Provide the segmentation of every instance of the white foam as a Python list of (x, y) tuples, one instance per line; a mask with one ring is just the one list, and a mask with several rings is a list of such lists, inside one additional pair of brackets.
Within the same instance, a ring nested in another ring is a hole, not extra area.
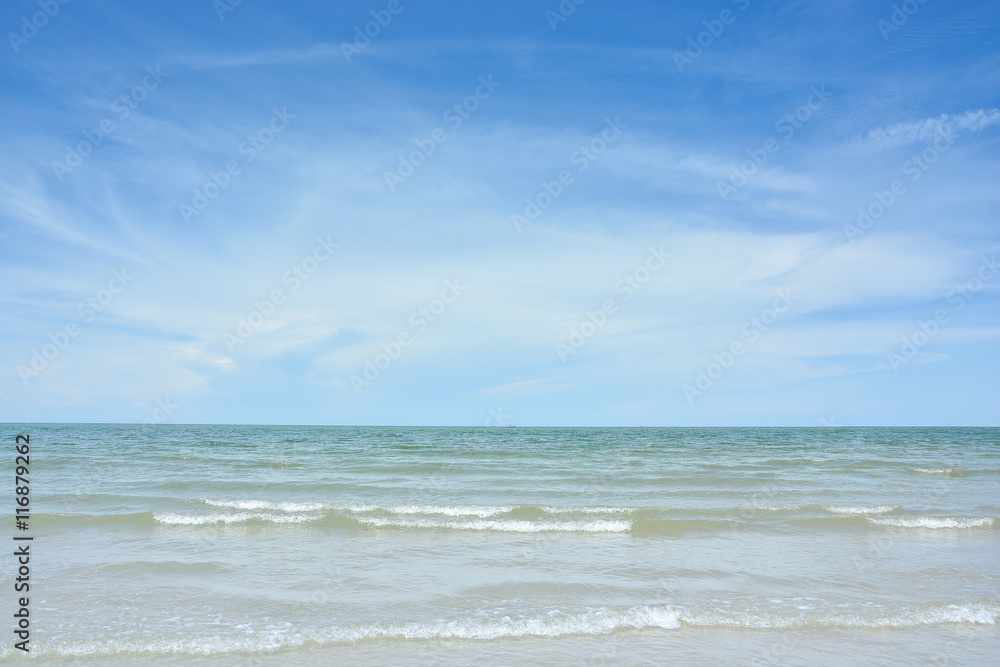
[(426, 519), (396, 519), (372, 517), (359, 519), (362, 523), (378, 527), (419, 528), (431, 528), (528, 533), (545, 532), (626, 532), (631, 530), (632, 521), (613, 521), (609, 520), (583, 521), (540, 522), (521, 520), (475, 520), (457, 521)]
[(763, 505), (747, 505), (736, 509), (743, 510), (774, 511), (772, 512), (789, 511), (794, 511), (802, 508), (801, 506), (795, 505), (785, 506)]
[(601, 609), (575, 614), (567, 614), (555, 612), (536, 617), (513, 619), (509, 617), (486, 619), (468, 618), (430, 623), (378, 624), (346, 629), (348, 637), (343, 637), (344, 630), (338, 639), (353, 641), (360, 639), (386, 638), (427, 639), (445, 638), (489, 640), (512, 637), (536, 636), (553, 637), (569, 635), (592, 635), (605, 634), (624, 628), (644, 629), (649, 628), (675, 629), (680, 627), (677, 613), (666, 607), (640, 606), (621, 611)]
[(516, 508), (512, 505), (496, 506), (443, 506), (421, 505), (390, 505), (386, 506), (371, 504), (331, 505), (320, 503), (302, 503), (253, 500), (225, 500), (199, 499), (205, 503), (212, 506), (246, 510), (265, 510), (285, 512), (311, 512), (328, 509), (358, 513), (369, 513), (378, 512), (405, 515), (422, 514), (429, 515), (490, 517), (509, 512)]
[(828, 511), (839, 514), (856, 515), (884, 514), (896, 510), (900, 506), (894, 505), (878, 505), (874, 506), (835, 506), (823, 507)]
[[(518, 618), (479, 615), (431, 622), (371, 623), (289, 632), (287, 628), (249, 630), (240, 635), (228, 636), (218, 634), (170, 639), (115, 639), (43, 645), (41, 655), (94, 656), (141, 654), (180, 655), (222, 655), (232, 653), (270, 652), (311, 643), (325, 644), (351, 643), (367, 639), (446, 639), (488, 640), (526, 636), (555, 637), (570, 635), (604, 635), (620, 629), (680, 628), (676, 613), (667, 608), (642, 606), (619, 611), (604, 608), (571, 614), (553, 611), (541, 615)], [(4, 646), (0, 657), (6, 657), (14, 651)]]
[(248, 510), (269, 510), (287, 512), (307, 512), (321, 510), (327, 507), (321, 503), (302, 503), (267, 501), (257, 500), (224, 500), (198, 499), (207, 504), (212, 506)]
[(916, 625), (947, 623), (968, 623), (994, 625), (1000, 615), (996, 608), (989, 608), (984, 605), (959, 605), (951, 604), (944, 608), (934, 609), (911, 613), (902, 617), (890, 617), (886, 620), (897, 626), (903, 626), (907, 624)]
[(433, 515), (437, 514), (456, 517), (467, 516), (474, 516), (483, 518), (495, 516), (512, 511), (515, 507), (510, 505), (500, 506), (426, 506), (409, 505), (405, 506), (393, 506), (385, 509), (392, 513), (406, 515), (418, 514)]
[(914, 471), (918, 473), (925, 474), (951, 474), (954, 470), (951, 468), (934, 469), (926, 468), (915, 468)]
[(424, 505), (394, 505), (386, 506), (370, 504), (354, 504), (352, 505), (334, 505), (329, 507), (332, 509), (362, 514), (377, 513), (383, 513), (403, 515), (413, 515), (417, 514), (430, 515), (440, 515), (457, 517), (470, 516), (482, 518), (495, 516), (515, 510), (514, 505), (492, 506), (446, 506)]
[(340, 511), (346, 511), (358, 513), (384, 511), (389, 508), (371, 504), (364, 504), (360, 505), (354, 504), (356, 505), (334, 505), (330, 508)]
[[(704, 627), (777, 629), (803, 627), (896, 628), (947, 624), (995, 625), (1000, 615), (1000, 606), (994, 603), (967, 603), (898, 610), (871, 608), (861, 611), (813, 612), (799, 608), (793, 613), (726, 610), (718, 609), (701, 611), (669, 606), (635, 606), (627, 608), (593, 608), (569, 613), (553, 609), (522, 616), (500, 609), (433, 621), (387, 622), (367, 622), (343, 626), (303, 628), (294, 632), (290, 623), (260, 627), (234, 626), (240, 633), (227, 634), (217, 625), (209, 633), (158, 639), (132, 638), (97, 639), (79, 642), (49, 642), (39, 647), (41, 656), (94, 656), (156, 654), (163, 655), (221, 655), (239, 652), (267, 652), (310, 644), (341, 644), (366, 640), (443, 639), (490, 640), (523, 637), (599, 636), (622, 630), (678, 629), (683, 625)], [(0, 658), (7, 658), (15, 650), (5, 646), (0, 649)]]
[(632, 507), (598, 506), (570, 506), (566, 507), (548, 506), (542, 506), (541, 509), (546, 512), (554, 514), (567, 513), (592, 514), (613, 514), (630, 513), (638, 510), (640, 508)]
[[(407, 515), (440, 515), (452, 517), (467, 517), (490, 518), (516, 510), (518, 505), (457, 506), (417, 505), (393, 505), (385, 506), (369, 504), (361, 505), (342, 505), (330, 506), (334, 509), (357, 513), (369, 514), (378, 512), (390, 514)], [(543, 506), (539, 508), (547, 513), (558, 514), (572, 513), (583, 514), (623, 514), (630, 513), (639, 509), (634, 507), (588, 506), (570, 506), (566, 507), (550, 506)]]
[(994, 524), (994, 519), (990, 517), (969, 518), (933, 517), (902, 517), (898, 518), (869, 518), (871, 522), (879, 525), (909, 528), (943, 529), (950, 528), (969, 528), (987, 526)]
[(290, 514), (275, 514), (248, 512), (241, 513), (193, 514), (154, 513), (154, 519), (161, 523), (169, 525), (200, 525), (220, 523), (241, 523), (253, 520), (258, 520), (276, 523), (301, 523), (314, 520), (318, 517)]
[(994, 625), (1000, 613), (996, 605), (971, 604), (967, 605), (950, 604), (945, 606), (929, 609), (921, 609), (898, 612), (880, 612), (873, 610), (862, 613), (843, 612), (797, 615), (770, 613), (719, 611), (694, 613), (679, 613), (678, 618), (683, 624), (707, 627), (726, 627), (772, 629), (813, 626), (829, 627), (899, 628), (950, 623), (966, 623)]

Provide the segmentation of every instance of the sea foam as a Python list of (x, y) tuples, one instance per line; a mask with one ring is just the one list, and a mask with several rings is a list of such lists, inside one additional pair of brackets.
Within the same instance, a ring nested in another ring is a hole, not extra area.
[(597, 520), (593, 521), (544, 521), (508, 520), (465, 520), (399, 519), (373, 517), (358, 519), (361, 523), (377, 527), (396, 528), (421, 528), (528, 533), (547, 532), (580, 532), (605, 533), (628, 532), (632, 527), (632, 521)]
[[(597, 636), (628, 630), (673, 630), (683, 627), (753, 629), (822, 628), (906, 628), (947, 624), (996, 625), (1000, 612), (997, 604), (966, 603), (902, 609), (878, 608), (854, 611), (827, 611), (796, 613), (717, 609), (691, 609), (668, 605), (647, 605), (618, 608), (599, 607), (567, 612), (554, 609), (519, 615), (503, 610), (424, 621), (394, 622), (364, 622), (339, 626), (309, 627), (290, 632), (288, 627), (242, 628), (240, 633), (187, 636), (170, 639), (122, 638), (76, 642), (52, 642), (40, 647), (40, 654), (87, 657), (135, 655), (221, 655), (240, 652), (264, 652), (315, 644), (324, 645), (353, 643), (364, 640), (420, 640), (453, 639), (476, 641), (531, 637)], [(13, 650), (5, 646), (0, 651), (0, 657), (8, 657)]]
[(319, 503), (303, 503), (283, 502), (256, 500), (222, 500), (200, 499), (203, 503), (212, 506), (248, 510), (267, 510), (287, 512), (304, 512), (321, 510), (326, 508), (326, 505)]
[(837, 514), (854, 515), (868, 515), (872, 514), (876, 515), (891, 512), (899, 508), (899, 505), (877, 505), (873, 506), (830, 506), (823, 508), (829, 511)]
[(274, 523), (304, 523), (318, 518), (305, 515), (252, 512), (204, 514), (161, 513), (157, 512), (152, 515), (157, 522), (168, 525), (201, 525), (222, 523), (227, 524), (260, 521)]
[(963, 517), (927, 517), (919, 516), (917, 517), (882, 518), (870, 518), (869, 521), (878, 525), (908, 528), (943, 529), (952, 528), (969, 528), (990, 526), (994, 523), (994, 519), (990, 517), (979, 517), (975, 518)]

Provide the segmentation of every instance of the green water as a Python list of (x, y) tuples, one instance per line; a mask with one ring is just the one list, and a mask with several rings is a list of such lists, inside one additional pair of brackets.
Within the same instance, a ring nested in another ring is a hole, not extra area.
[[(203, 664), (467, 664), (474, 661), (508, 664), (692, 664), (990, 664), (1000, 652), (1000, 428), (664, 429), (271, 427), (241, 426), (5, 425), (4, 438), (31, 433), (32, 656), (45, 662)], [(2, 659), (17, 654), (10, 639), (0, 649)], [(3, 576), (11, 581), (15, 564), (5, 558)]]

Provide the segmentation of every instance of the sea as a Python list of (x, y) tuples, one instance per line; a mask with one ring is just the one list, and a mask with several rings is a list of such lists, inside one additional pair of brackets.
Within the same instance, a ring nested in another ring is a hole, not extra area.
[[(60, 665), (845, 665), (997, 665), (1000, 657), (1000, 428), (576, 428), (3, 424), (11, 515), (3, 525), (7, 554), (2, 560), (5, 619), (0, 661)], [(30, 435), (30, 509), (25, 528), (15, 528), (15, 438), (17, 434)], [(14, 545), (30, 544), (30, 594), (15, 593)], [(15, 648), (18, 596), (30, 597), (30, 654)]]

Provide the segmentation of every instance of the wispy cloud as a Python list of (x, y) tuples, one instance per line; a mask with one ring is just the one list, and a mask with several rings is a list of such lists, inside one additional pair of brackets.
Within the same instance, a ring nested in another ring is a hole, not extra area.
[(344, 60), (339, 48), (336, 44), (320, 43), (312, 46), (302, 48), (253, 51), (237, 54), (205, 54), (177, 56), (173, 62), (196, 69), (229, 68), (301, 63), (319, 60), (336, 59)]
[(960, 115), (941, 114), (940, 116), (914, 121), (898, 123), (887, 127), (873, 129), (866, 136), (853, 140), (849, 145), (849, 150), (855, 153), (878, 151), (921, 142), (931, 142), (942, 137), (947, 138), (954, 138), (970, 132), (977, 132), (994, 125), (1000, 124), (1000, 110), (994, 108), (968, 111)]

